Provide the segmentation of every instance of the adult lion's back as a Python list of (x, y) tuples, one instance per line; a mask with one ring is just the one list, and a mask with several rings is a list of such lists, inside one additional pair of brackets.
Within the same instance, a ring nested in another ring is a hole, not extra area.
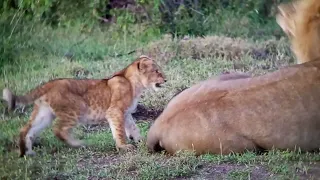
[(232, 152), (241, 153), (247, 150), (268, 149), (276, 148), (281, 149), (291, 149), (300, 148), (304, 151), (314, 150), (320, 147), (320, 113), (318, 110), (320, 107), (320, 79), (320, 61), (314, 61), (304, 64), (291, 66), (266, 75), (252, 78), (236, 79), (224, 81), (218, 81), (215, 79), (211, 79), (201, 82), (182, 92), (170, 101), (170, 102), (163, 112), (156, 120), (148, 132), (147, 143), (148, 148), (152, 151), (156, 151), (164, 149), (170, 153), (174, 153), (180, 150), (187, 150), (194, 151), (198, 154), (208, 153), (221, 154), (227, 154)]

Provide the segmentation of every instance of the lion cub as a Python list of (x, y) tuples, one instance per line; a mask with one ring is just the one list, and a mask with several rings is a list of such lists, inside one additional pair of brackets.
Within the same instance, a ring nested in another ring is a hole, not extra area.
[(87, 80), (67, 79), (55, 79), (35, 88), (25, 95), (21, 96), (16, 96), (7, 88), (3, 90), (3, 99), (7, 101), (9, 110), (14, 109), (16, 104), (29, 104), (34, 102), (34, 108), (29, 121), (20, 131), (20, 157), (27, 155), (34, 155), (35, 153), (32, 149), (32, 144), (35, 138), (38, 134), (52, 123), (55, 118), (58, 119), (53, 133), (60, 139), (72, 147), (76, 147), (85, 146), (82, 141), (73, 138), (71, 131), (78, 123), (91, 124), (96, 124), (108, 121), (114, 139), (116, 143), (117, 150), (132, 150), (134, 146), (126, 143), (126, 137), (132, 139), (136, 142), (141, 140), (140, 132), (133, 119), (132, 114), (135, 110), (140, 96), (144, 89), (151, 88), (158, 90), (162, 84), (166, 82), (165, 76), (159, 65), (152, 59), (144, 55), (141, 56), (124, 69), (116, 73), (112, 77), (105, 79), (91, 79)]

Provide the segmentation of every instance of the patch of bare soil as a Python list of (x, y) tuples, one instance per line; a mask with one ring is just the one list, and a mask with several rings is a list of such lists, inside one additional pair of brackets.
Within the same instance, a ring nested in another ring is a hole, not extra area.
[[(77, 165), (76, 165), (78, 169), (83, 170), (87, 169), (88, 167), (95, 170), (92, 172), (99, 172), (103, 170), (104, 169), (108, 170), (111, 166), (119, 164), (121, 161), (122, 160), (118, 154), (113, 154), (109, 153), (103, 154), (105, 153), (95, 153), (93, 154), (87, 155), (82, 157), (78, 160)], [(110, 178), (105, 178), (97, 177), (97, 175), (96, 174), (92, 174), (87, 178), (91, 180), (102, 179), (108, 179)]]
[(299, 175), (301, 177), (299, 178), (303, 180), (306, 179), (304, 180), (311, 179), (320, 179), (320, 162), (318, 161), (319, 162), (315, 162), (305, 163), (306, 167), (307, 165), (307, 170), (301, 169), (296, 169), (296, 171)]
[(238, 173), (237, 172), (241, 173), (242, 172), (251, 177), (250, 178), (250, 179), (255, 180), (261, 180), (268, 179), (273, 176), (274, 176), (272, 173), (268, 172), (266, 168), (262, 166), (252, 166), (248, 167), (244, 165), (230, 164), (221, 164), (217, 165), (213, 164), (206, 164), (200, 169), (196, 175), (190, 177), (184, 178), (185, 177), (179, 178), (175, 178), (180, 180), (195, 179), (203, 180), (210, 179), (228, 179), (228, 176), (232, 176), (232, 172)]
[[(200, 180), (223, 179), (238, 179), (240, 178), (245, 179), (249, 177), (253, 180), (258, 180), (277, 179), (278, 175), (271, 172), (265, 167), (261, 165), (248, 165), (228, 163), (217, 164), (209, 163), (203, 163), (197, 167), (197, 172), (190, 176), (186, 177), (182, 177), (170, 178), (176, 180)], [(105, 154), (101, 153), (96, 153), (84, 156), (79, 159), (76, 166), (80, 169), (84, 169), (88, 167), (95, 169), (99, 172), (104, 169), (109, 169), (113, 166), (117, 166), (125, 160), (122, 155), (109, 153)], [(296, 169), (296, 175), (298, 175), (299, 179), (319, 179), (320, 175), (320, 163), (318, 162), (307, 163), (308, 168), (306, 172), (304, 169)], [(129, 168), (125, 168), (125, 172), (121, 172), (128, 174), (128, 179), (132, 178), (133, 179), (138, 178), (136, 172), (136, 168), (137, 167), (133, 166)], [(102, 178), (97, 176), (93, 174), (87, 179), (100, 179)], [(159, 161), (165, 161), (164, 159)], [(101, 179), (107, 179), (106, 177)]]
[[(250, 176), (250, 179), (255, 180), (275, 179), (278, 175), (271, 172), (265, 167), (259, 165), (249, 166), (234, 164), (222, 164), (218, 165), (212, 164), (207, 164), (200, 168), (196, 175), (190, 177), (174, 178), (177, 179), (181, 180), (194, 179), (199, 179), (203, 180), (210, 179), (227, 179), (231, 176), (233, 176), (233, 179), (242, 174), (244, 176)], [(308, 170), (296, 168), (296, 174), (301, 180), (318, 179), (320, 178), (320, 162), (312, 162), (307, 164), (306, 163), (307, 169)]]
[(114, 165), (118, 164), (121, 160), (121, 159), (118, 154), (113, 154), (109, 153), (105, 154), (101, 153), (95, 153), (85, 156), (78, 160), (77, 165), (80, 169), (84, 169), (89, 165), (91, 166), (89, 167), (99, 168), (97, 169), (106, 168), (110, 166), (110, 165)]
[(264, 60), (281, 56), (282, 59), (287, 58), (291, 59), (290, 53), (290, 48), (285, 38), (279, 39), (281, 40), (272, 39), (262, 42), (255, 42), (240, 38), (233, 38), (222, 36), (210, 36), (194, 38), (185, 38), (181, 40), (175, 41), (171, 40), (171, 36), (165, 35), (162, 39), (158, 41), (152, 42), (145, 47), (136, 51), (137, 54), (145, 54), (150, 56), (158, 60), (158, 61), (166, 63), (173, 58), (191, 58), (197, 60), (203, 58), (216, 58), (220, 57), (224, 58), (228, 60), (236, 60), (240, 59), (246, 55), (248, 55), (258, 60)]
[(153, 120), (155, 119), (162, 113), (163, 109), (151, 107), (147, 107), (143, 105), (139, 104), (138, 104), (136, 112), (132, 114), (135, 119), (144, 120), (148, 120), (153, 119)]

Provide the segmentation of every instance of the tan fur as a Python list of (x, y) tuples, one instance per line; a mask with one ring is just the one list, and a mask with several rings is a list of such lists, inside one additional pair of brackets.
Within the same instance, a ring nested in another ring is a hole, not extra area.
[(108, 121), (118, 150), (131, 150), (134, 146), (126, 143), (126, 137), (131, 138), (137, 143), (141, 138), (139, 130), (134, 121), (131, 114), (135, 110), (139, 98), (144, 89), (153, 87), (156, 90), (159, 86), (165, 82), (165, 77), (161, 69), (155, 61), (146, 56), (142, 56), (126, 68), (116, 73), (111, 77), (107, 79), (78, 80), (74, 79), (58, 79), (50, 81), (32, 90), (24, 96), (14, 96), (8, 88), (3, 91), (3, 98), (8, 101), (9, 109), (14, 109), (14, 104), (29, 104), (35, 102), (33, 111), (29, 121), (20, 131), (20, 156), (36, 154), (32, 150), (32, 143), (35, 137), (45, 128), (50, 125), (55, 118), (58, 118), (54, 131), (55, 135), (61, 140), (73, 147), (79, 147), (84, 145), (82, 141), (73, 138), (71, 133), (72, 129), (79, 123), (88, 124), (94, 124), (101, 123), (107, 120)]
[(280, 4), (278, 7), (279, 12), (276, 17), (277, 22), (282, 29), (287, 34), (291, 41), (291, 49), (295, 54), (297, 58), (299, 64), (310, 61), (315, 60), (320, 57), (320, 48), (319, 44), (320, 40), (320, 0), (299, 0), (284, 4)]
[(320, 146), (320, 82), (319, 33), (320, 29), (318, 19), (320, 0), (305, 0), (303, 1), (295, 2), (289, 6), (285, 5), (280, 6), (282, 14), (278, 15), (277, 20), (292, 40), (292, 48), (298, 59), (299, 64), (283, 68), (265, 75), (256, 77), (222, 78), (210, 79), (199, 83), (183, 91), (171, 100), (165, 109), (150, 128), (147, 137), (147, 147), (152, 151), (159, 151), (163, 149), (172, 154), (182, 150), (193, 151), (197, 154), (212, 153), (217, 154), (242, 153), (248, 150), (257, 150), (262, 149), (269, 150), (273, 148), (308, 151), (319, 150)]
[(168, 152), (173, 154), (180, 150), (187, 150), (194, 151), (198, 154), (210, 153), (221, 154), (227, 154), (232, 152), (241, 153), (247, 150), (268, 149), (276, 148), (281, 149), (290, 149), (301, 148), (302, 152), (320, 149), (320, 60), (292, 66), (258, 77), (224, 80), (210, 79), (199, 83), (185, 90), (171, 100), (163, 112), (155, 121), (148, 132), (147, 139), (147, 146), (152, 151), (156, 151), (164, 149)]

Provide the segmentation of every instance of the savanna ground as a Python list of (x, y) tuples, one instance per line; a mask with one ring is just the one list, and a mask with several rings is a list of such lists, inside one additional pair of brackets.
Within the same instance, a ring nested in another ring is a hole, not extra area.
[[(160, 92), (146, 91), (139, 104), (138, 110), (134, 115), (144, 137), (151, 123), (175, 94), (197, 82), (219, 74), (240, 71), (260, 75), (266, 73), (295, 62), (289, 47), (286, 37), (276, 38), (269, 34), (265, 35), (263, 29), (247, 29), (244, 21), (230, 20), (221, 27), (221, 32), (229, 32), (233, 31), (239, 34), (249, 34), (256, 33), (254, 39), (245, 37), (234, 39), (225, 37), (220, 32), (219, 36), (209, 35), (202, 38), (187, 37), (181, 40), (171, 40), (169, 36), (160, 35), (155, 32), (147, 32), (142, 26), (134, 26), (130, 34), (116, 29), (100, 27), (88, 28), (77, 24), (67, 28), (62, 27), (54, 29), (44, 25), (35, 25), (22, 28), (17, 25), (17, 29), (13, 28), (6, 39), (19, 42), (10, 47), (16, 51), (8, 55), (16, 60), (10, 64), (4, 64), (1, 69), (0, 88), (8, 87), (18, 94), (24, 93), (37, 85), (50, 79), (61, 77), (86, 78), (103, 78), (124, 67), (141, 54), (146, 54), (156, 59), (162, 66), (169, 80)], [(106, 126), (79, 126), (75, 131), (76, 136), (87, 141), (91, 145), (85, 148), (75, 149), (70, 148), (55, 138), (50, 127), (39, 136), (35, 149), (38, 154), (34, 157), (19, 158), (17, 140), (20, 127), (26, 123), (31, 111), (31, 106), (18, 109), (14, 113), (6, 112), (3, 101), (0, 105), (0, 179), (7, 179), (238, 179), (315, 179), (320, 178), (320, 153), (302, 153), (298, 150), (294, 152), (273, 150), (262, 154), (248, 152), (242, 155), (232, 154), (224, 156), (220, 155), (204, 155), (196, 157), (189, 153), (181, 153), (174, 156), (169, 156), (165, 154), (149, 154), (144, 144), (139, 144), (136, 152), (120, 153), (116, 152), (110, 129)], [(231, 23), (240, 23), (237, 27)]]

